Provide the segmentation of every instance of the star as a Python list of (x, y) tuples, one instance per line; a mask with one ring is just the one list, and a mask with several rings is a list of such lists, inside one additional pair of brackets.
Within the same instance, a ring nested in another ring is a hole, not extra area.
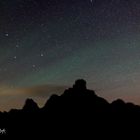
[(19, 48), (19, 46), (20, 45), (16, 44), (16, 48)]
[(17, 59), (17, 56), (14, 56), (14, 59)]
[(45, 26), (44, 25), (44, 23), (40, 24), (41, 27)]
[(39, 55), (42, 57), (45, 55), (42, 53)]
[(10, 35), (7, 33), (5, 33), (5, 36), (8, 37)]

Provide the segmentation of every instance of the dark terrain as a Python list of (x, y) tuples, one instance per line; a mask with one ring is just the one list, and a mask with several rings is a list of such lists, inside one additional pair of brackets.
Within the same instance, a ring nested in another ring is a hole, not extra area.
[(125, 103), (123, 100), (119, 99), (110, 103), (109, 103), (104, 99), (96, 95), (95, 92), (86, 88), (86, 81), (81, 79), (76, 81), (72, 88), (67, 89), (61, 96), (56, 95), (52, 95), (46, 103), (43, 108), (39, 108), (37, 104), (31, 99), (27, 99), (23, 108), (23, 109), (19, 110), (13, 109), (9, 112), (0, 112), (0, 129), (4, 128), (7, 132), (4, 134), (0, 134), (1, 136), (6, 137), (12, 137), (20, 139), (23, 138), (35, 137), (39, 136), (41, 140), (42, 139), (69, 139), (67, 138), (74, 139), (100, 139), (104, 136), (104, 139), (113, 139), (117, 138), (119, 139), (128, 137), (134, 139), (134, 137), (139, 136), (140, 120), (140, 106), (129, 103)]

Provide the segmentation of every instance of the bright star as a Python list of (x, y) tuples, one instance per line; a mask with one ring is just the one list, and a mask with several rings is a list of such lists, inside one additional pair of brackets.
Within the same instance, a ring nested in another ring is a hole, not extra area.
[(5, 36), (8, 37), (10, 35), (7, 33), (5, 33)]
[(44, 56), (41, 52), (40, 56), (43, 57)]

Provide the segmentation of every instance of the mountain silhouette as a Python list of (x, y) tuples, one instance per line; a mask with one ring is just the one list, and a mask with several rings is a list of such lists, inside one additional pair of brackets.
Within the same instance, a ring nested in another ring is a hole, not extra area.
[(39, 108), (37, 104), (31, 99), (26, 99), (25, 104), (21, 110), (13, 109), (8, 112), (0, 112), (0, 124), (3, 129), (4, 127), (7, 133), (2, 135), (5, 136), (10, 137), (14, 136), (14, 138), (19, 135), (23, 137), (35, 137), (39, 136), (40, 137), (44, 137), (53, 139), (68, 138), (74, 139), (75, 138), (79, 139), (83, 138), (87, 139), (90, 138), (95, 139), (96, 136), (99, 140), (103, 135), (105, 139), (113, 135), (115, 136), (111, 138), (117, 137), (128, 136), (132, 135), (133, 137), (138, 135), (138, 129), (135, 129), (140, 126), (140, 106), (136, 105), (132, 103), (125, 103), (123, 100), (119, 99), (110, 103), (103, 98), (98, 96), (93, 90), (87, 89), (86, 85), (86, 81), (82, 79), (77, 79), (72, 88), (66, 89), (63, 94), (59, 96), (57, 95), (52, 95), (43, 107)]
[(31, 99), (27, 99), (23, 108), (23, 111), (28, 111), (26, 112), (34, 111), (38, 111), (39, 108), (36, 102), (35, 102)]

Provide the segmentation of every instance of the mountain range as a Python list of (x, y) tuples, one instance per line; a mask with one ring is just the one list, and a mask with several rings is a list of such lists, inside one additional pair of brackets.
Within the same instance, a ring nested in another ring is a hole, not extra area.
[(27, 138), (29, 136), (33, 138), (39, 136), (41, 140), (41, 138), (45, 137), (49, 139), (58, 139), (62, 138), (66, 139), (70, 138), (73, 139), (77, 138), (78, 139), (84, 138), (86, 139), (98, 137), (99, 140), (101, 137), (114, 139), (115, 138), (130, 136), (134, 137), (139, 136), (140, 116), (140, 106), (136, 105), (132, 103), (126, 103), (122, 100), (118, 99), (110, 103), (106, 100), (104, 98), (100, 97), (92, 90), (87, 89), (86, 85), (86, 81), (82, 79), (77, 79), (75, 83), (72, 88), (66, 89), (62, 95), (52, 95), (43, 107), (39, 108), (36, 102), (31, 99), (27, 99), (22, 109), (12, 109), (8, 112), (0, 112), (0, 129), (5, 131), (4, 135), (0, 130), (0, 136), (18, 138), (19, 136)]

